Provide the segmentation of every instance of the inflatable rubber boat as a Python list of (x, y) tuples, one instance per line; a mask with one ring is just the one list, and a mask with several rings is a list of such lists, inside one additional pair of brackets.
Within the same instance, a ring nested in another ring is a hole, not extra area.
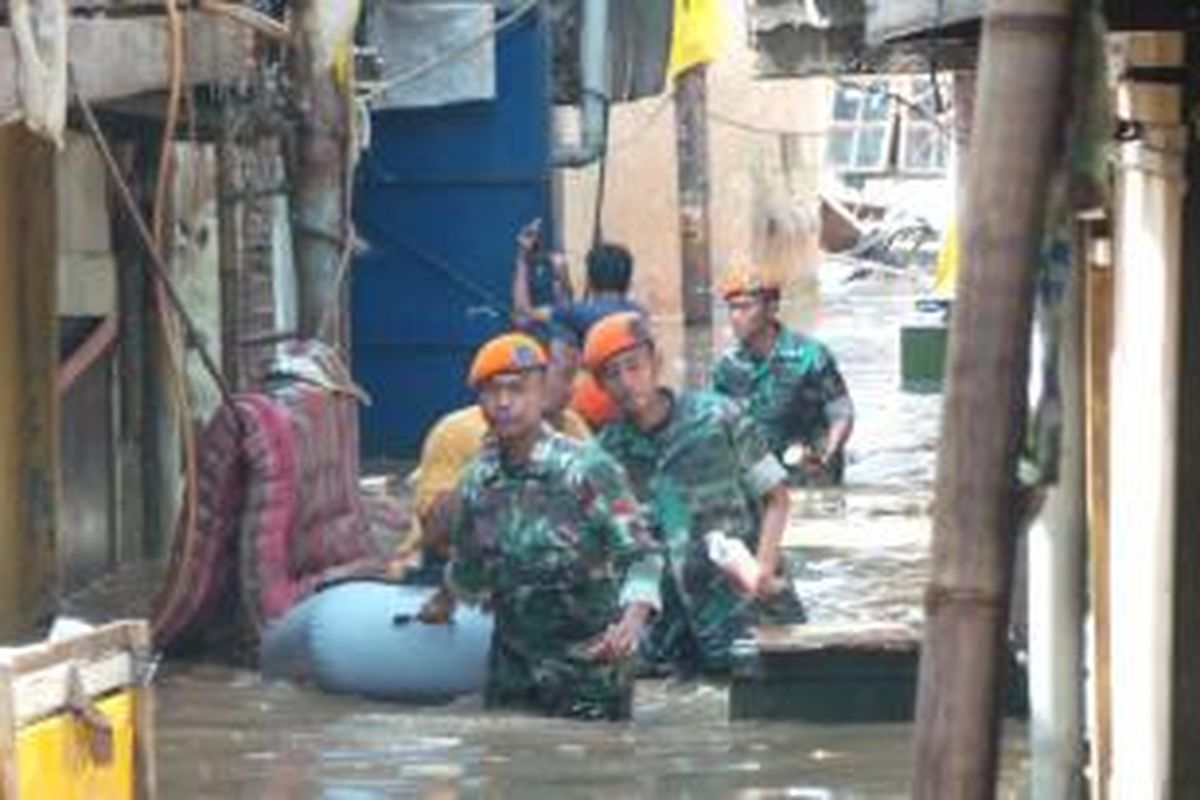
[(264, 677), (313, 683), (323, 691), (410, 702), (442, 702), (483, 689), (493, 623), (490, 615), (460, 604), (451, 625), (425, 625), (415, 617), (433, 588), (367, 580), (354, 580), (329, 586), (302, 601), (263, 630), (260, 663)]

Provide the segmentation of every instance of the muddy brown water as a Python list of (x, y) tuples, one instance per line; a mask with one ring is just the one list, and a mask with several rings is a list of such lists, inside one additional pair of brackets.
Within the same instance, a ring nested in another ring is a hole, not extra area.
[[(361, 800), (368, 798), (739, 798), (868, 798), (905, 796), (910, 772), (911, 725), (729, 722), (727, 689), (717, 683), (640, 682), (633, 721), (627, 724), (586, 724), (483, 711), (477, 697), (442, 707), (409, 707), (324, 695), (304, 687), (262, 681), (255, 672), (208, 664), (178, 663), (163, 666), (157, 688), (157, 766), (160, 797)], [(854, 394), (858, 415), (844, 490), (796, 495), (788, 534), (798, 587), (815, 622), (921, 622), (920, 599), (928, 569), (928, 519), (941, 397), (904, 394), (898, 388), (898, 326), (911, 312), (915, 288), (906, 282), (873, 278), (844, 285), (835, 275), (818, 297), (788, 297), (784, 315), (793, 323), (816, 332), (832, 347)], [(75, 598), (69, 610), (94, 618), (144, 606), (158, 571), (134, 566), (95, 592)], [(1026, 796), (1027, 750), (1023, 725), (1008, 723), (1002, 755), (1001, 798)], [(727, 338), (718, 319), (717, 345)]]

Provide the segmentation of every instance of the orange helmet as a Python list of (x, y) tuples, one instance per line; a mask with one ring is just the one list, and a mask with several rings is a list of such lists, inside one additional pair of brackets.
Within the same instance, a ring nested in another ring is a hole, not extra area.
[(742, 267), (735, 267), (727, 272), (721, 281), (720, 292), (723, 299), (727, 301), (738, 295), (756, 295), (778, 297), (781, 287), (778, 280), (763, 274), (760, 270)]
[(591, 372), (581, 371), (575, 379), (570, 405), (572, 409), (582, 416), (592, 428), (596, 429), (610, 422), (618, 416), (619, 409), (614, 401)]
[(541, 345), (530, 336), (520, 333), (507, 333), (491, 339), (479, 349), (472, 363), (468, 378), (468, 385), (472, 388), (476, 388), (496, 375), (545, 368), (547, 364), (547, 357)]
[(644, 316), (640, 312), (630, 311), (611, 314), (603, 318), (592, 326), (587, 335), (584, 347), (583, 360), (586, 368), (593, 371), (598, 370), (608, 360), (619, 353), (642, 344), (653, 344), (653, 339)]

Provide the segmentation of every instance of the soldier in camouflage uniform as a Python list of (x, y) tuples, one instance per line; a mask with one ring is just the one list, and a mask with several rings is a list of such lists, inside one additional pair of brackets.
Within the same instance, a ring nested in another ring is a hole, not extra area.
[(738, 270), (727, 277), (722, 290), (737, 341), (720, 359), (713, 369), (713, 390), (742, 403), (761, 427), (772, 451), (787, 466), (794, 485), (821, 486), (840, 485), (844, 472), (844, 448), (853, 428), (854, 408), (845, 383), (829, 350), (819, 341), (801, 335), (782, 325), (778, 318), (779, 285), (752, 273)]
[[(544, 358), (536, 342), (520, 334), (510, 334), (485, 345), (474, 362), (470, 383), (480, 391), (480, 403), (492, 433), (458, 486), (459, 505), (451, 533), (452, 557), (447, 572), (449, 589), (464, 599), (489, 602), (495, 617), (485, 698), (487, 706), (524, 708), (551, 715), (593, 719), (628, 719), (632, 702), (635, 648), (647, 618), (658, 611), (662, 558), (621, 467), (594, 444), (577, 442), (554, 431), (541, 420)], [(421, 610), (425, 622), (445, 622), (453, 608), (444, 593)]]
[[(603, 319), (588, 335), (584, 359), (625, 414), (600, 434), (599, 441), (624, 466), (666, 551), (667, 567), (663, 583), (663, 611), (642, 651), (651, 664), (670, 664), (685, 671), (724, 672), (730, 667), (732, 641), (745, 635), (747, 626), (757, 621), (803, 622), (803, 610), (789, 582), (780, 572), (779, 548), (789, 504), (785, 470), (771, 453), (756, 426), (729, 400), (708, 392), (672, 392), (659, 386), (657, 353), (643, 319), (635, 314), (617, 314)], [(743, 541), (758, 558), (759, 584), (746, 594), (739, 592), (708, 555), (704, 537), (714, 530)]]

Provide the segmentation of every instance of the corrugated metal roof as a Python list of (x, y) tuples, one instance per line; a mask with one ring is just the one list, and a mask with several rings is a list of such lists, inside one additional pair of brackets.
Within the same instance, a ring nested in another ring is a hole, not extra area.
[(878, 45), (894, 40), (979, 20), (983, 14), (985, 5), (984, 0), (866, 0), (866, 40), (869, 45)]
[(749, 20), (751, 30), (755, 32), (771, 31), (784, 26), (799, 29), (807, 28), (826, 30), (834, 26), (861, 25), (863, 17), (861, 3), (819, 3), (815, 0), (765, 0), (756, 4), (750, 9)]
[(749, 26), (759, 53), (759, 74), (765, 77), (827, 74), (831, 71), (844, 72), (863, 60), (865, 8), (863, 0), (754, 0), (749, 9)]
[[(875, 29), (888, 32), (888, 37), (914, 34), (922, 30), (920, 11), (927, 5), (929, 23), (940, 18), (948, 24), (960, 23), (969, 16), (968, 4), (982, 5), (982, 0), (750, 0), (750, 26), (759, 55), (759, 74), (764, 77), (787, 77), (839, 73), (901, 72), (928, 68), (929, 48), (925, 42), (912, 41), (896, 45), (874, 34)], [(974, 62), (973, 44), (952, 38), (937, 42), (938, 62), (943, 67), (967, 66)]]

